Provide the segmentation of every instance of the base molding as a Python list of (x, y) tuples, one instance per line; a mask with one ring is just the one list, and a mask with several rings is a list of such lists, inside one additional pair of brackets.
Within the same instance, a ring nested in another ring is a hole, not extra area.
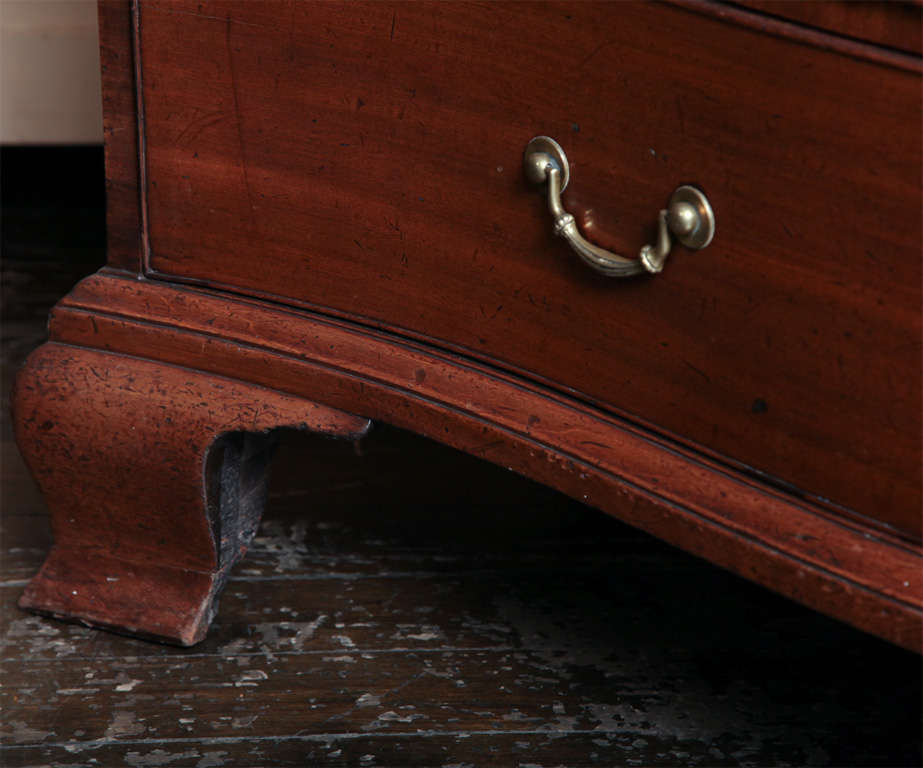
[[(919, 652), (923, 643), (923, 549), (912, 543), (782, 491), (664, 437), (529, 380), (412, 341), (331, 318), (225, 294), (104, 271), (80, 283), (52, 312), (50, 342), (31, 359), (20, 381), (36, 383), (34, 394), (16, 394), (19, 441), (41, 485), (43, 466), (57, 463), (38, 426), (48, 417), (30, 420), (29, 408), (48, 409), (43, 369), (59, 366), (63, 357), (73, 356), (84, 369), (100, 354), (136, 373), (154, 365), (158, 375), (198, 381), (187, 400), (190, 408), (203, 401), (202, 386), (221, 402), (220, 416), (203, 420), (195, 457), (223, 431), (253, 433), (290, 423), (350, 438), (362, 433), (371, 418), (413, 431), (531, 477), (673, 544), (824, 613)], [(238, 557), (242, 547), (221, 546), (222, 536), (199, 533), (200, 543), (180, 559), (148, 550), (144, 539), (98, 541), (106, 520), (86, 513), (80, 544), (96, 541), (110, 557), (129, 552), (132, 562), (218, 574)], [(61, 548), (74, 533), (65, 526), (67, 504), (81, 484), (58, 471), (56, 482), (43, 484), (56, 523), (55, 538)], [(164, 507), (159, 524), (172, 527), (179, 520), (214, 520), (200, 502), (191, 518)], [(73, 445), (99, 447), (99, 429), (72, 435)], [(156, 395), (142, 394), (139, 403), (154, 397), (155, 406), (135, 406), (150, 415), (161, 404)], [(82, 397), (92, 398), (101, 384), (96, 379)], [(173, 640), (185, 643), (178, 629)]]

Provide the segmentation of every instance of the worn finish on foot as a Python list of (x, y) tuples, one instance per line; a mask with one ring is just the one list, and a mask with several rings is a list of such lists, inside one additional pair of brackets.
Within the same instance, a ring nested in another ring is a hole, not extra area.
[(20, 607), (88, 624), (188, 645), (201, 641), (214, 614), (216, 600), (234, 563), (242, 556), (258, 526), (265, 499), (267, 465), (273, 427), (293, 427), (355, 440), (368, 430), (368, 420), (261, 387), (172, 366), (111, 353), (49, 342), (32, 354), (17, 379), (13, 400), (17, 441), (51, 509), (55, 545), (37, 576), (31, 581), (20, 601)]

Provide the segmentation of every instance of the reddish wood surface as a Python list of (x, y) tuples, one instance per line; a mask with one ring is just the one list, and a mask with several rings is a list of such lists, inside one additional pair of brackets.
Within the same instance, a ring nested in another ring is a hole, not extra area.
[(794, 2), (782, 0), (737, 0), (738, 5), (849, 37), (908, 52), (919, 56), (923, 51), (923, 5), (911, 0), (891, 0), (887, 2), (876, 2), (849, 0), (826, 0), (822, 2)]
[(111, 266), (137, 272), (142, 269), (142, 220), (139, 143), (139, 128), (137, 116), (136, 65), (133, 42), (134, 26), (130, 0), (99, 0), (98, 8), (103, 117), (106, 165), (107, 260)]
[(797, 501), (677, 446), (554, 392), (424, 346), (321, 317), (160, 283), (102, 274), (85, 280), (54, 311), (50, 328), (53, 340), (75, 346), (104, 348), (120, 355), (147, 357), (220, 376), (238, 377), (342, 410), (412, 430), (531, 477), (814, 608), (919, 651), (923, 596), (921, 548), (843, 520), (819, 507)]
[[(905, 56), (903, 69), (672, 6), (625, 4), (300, 4), (152, 2), (142, 5), (140, 24), (152, 274), (266, 296), (398, 332), (544, 382), (847, 515), (870, 520), (918, 542), (921, 532), (921, 178), (920, 60)], [(554, 238), (542, 197), (521, 179), (521, 151), (538, 132), (559, 138), (573, 163), (572, 206), (593, 207), (617, 249), (633, 253), (649, 237), (655, 214), (678, 183), (693, 182), (705, 189), (718, 215), (718, 235), (706, 252), (678, 252), (657, 278), (617, 282), (591, 274)]]
[(203, 639), (230, 568), (243, 554), (258, 525), (266, 490), (267, 438), (249, 435), (285, 425), (343, 437), (359, 437), (369, 425), (365, 420), (266, 389), (161, 364), (57, 344), (46, 344), (33, 354), (18, 376), (13, 401), (17, 442), (51, 509), (54, 548), (19, 602), (22, 608), (187, 645)]

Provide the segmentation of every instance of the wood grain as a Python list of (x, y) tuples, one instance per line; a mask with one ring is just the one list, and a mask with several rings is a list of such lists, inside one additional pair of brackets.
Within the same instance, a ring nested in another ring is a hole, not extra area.
[[(903, 70), (679, 8), (659, 5), (297, 4), (149, 2), (142, 6), (141, 22), (152, 276), (191, 281), (321, 310), (452, 350), (558, 388), (803, 497), (919, 541), (922, 455), (918, 417), (921, 398), (921, 126), (919, 65)], [(694, 182), (706, 191), (718, 215), (718, 237), (706, 252), (677, 253), (662, 276), (620, 283), (589, 274), (552, 235), (543, 200), (521, 179), (520, 156), (527, 139), (541, 132), (562, 141), (574, 167), (570, 206), (594, 212), (599, 240), (632, 254), (647, 239), (657, 211), (680, 182)]]
[(142, 269), (142, 185), (140, 181), (141, 160), (139, 139), (138, 94), (136, 87), (136, 56), (134, 43), (134, 22), (130, 0), (99, 0), (98, 9), (103, 118), (106, 166), (106, 187), (107, 261), (110, 266), (136, 272)]

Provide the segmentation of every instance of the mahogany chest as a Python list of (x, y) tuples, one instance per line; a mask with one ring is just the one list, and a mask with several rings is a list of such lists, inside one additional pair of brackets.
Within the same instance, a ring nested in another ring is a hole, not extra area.
[(907, 647), (920, 650), (923, 583), (921, 536), (921, 72), (920, 5), (729, 3), (342, 3), (146, 0), (133, 4), (102, 0), (100, 14), (108, 184), (109, 266), (74, 289), (51, 314), (50, 339), (20, 373), (15, 403), (18, 441), (52, 508), (56, 544), (21, 601), (29, 609), (187, 644), (203, 638), (224, 580), (260, 520), (270, 430), (295, 425), (356, 440), (377, 420), (409, 429), (523, 473), (794, 599)]

